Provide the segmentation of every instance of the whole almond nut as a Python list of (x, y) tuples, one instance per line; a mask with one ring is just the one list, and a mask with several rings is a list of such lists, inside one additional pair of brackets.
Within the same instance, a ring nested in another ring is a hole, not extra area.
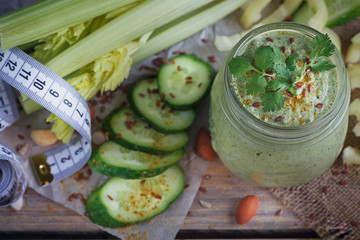
[(257, 197), (254, 195), (249, 195), (241, 199), (241, 200), (237, 206), (235, 214), (235, 218), (238, 225), (242, 225), (245, 224), (251, 220), (255, 215), (257, 211), (259, 202), (258, 197)]
[(30, 136), (34, 143), (40, 146), (50, 146), (56, 143), (58, 140), (55, 134), (49, 130), (40, 129), (36, 129), (31, 132)]

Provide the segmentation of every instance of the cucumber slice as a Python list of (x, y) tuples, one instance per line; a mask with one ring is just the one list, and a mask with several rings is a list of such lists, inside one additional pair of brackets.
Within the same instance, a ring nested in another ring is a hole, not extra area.
[(145, 118), (144, 120), (150, 124), (153, 128), (159, 131), (164, 132), (172, 133), (181, 131), (186, 129), (191, 125), (195, 118), (195, 111), (191, 109), (182, 111), (169, 108), (165, 103), (161, 101), (160, 95), (158, 93), (158, 88), (157, 81), (152, 79), (142, 80), (133, 84), (129, 90), (128, 97), (129, 102), (135, 113), (141, 117)]
[[(360, 0), (324, 0), (327, 7), (328, 13), (328, 20), (326, 26), (329, 27), (333, 27), (344, 24), (354, 19), (360, 15)], [(294, 14), (292, 20), (292, 21), (300, 23), (306, 25), (309, 18), (311, 18), (315, 13), (313, 9), (309, 6), (307, 2), (304, 2)]]
[(203, 99), (209, 91), (215, 74), (215, 71), (210, 64), (198, 58), (194, 55), (180, 55), (170, 60), (169, 64), (163, 64), (159, 71), (158, 80), (159, 92), (162, 99), (174, 109), (187, 109), (195, 107), (201, 99)]
[(88, 164), (92, 169), (101, 174), (111, 176), (133, 179), (151, 177), (159, 174), (163, 172), (181, 159), (184, 153), (184, 149), (181, 148), (167, 155), (153, 155), (128, 149), (112, 141), (108, 141), (103, 144), (93, 152), (88, 162)]
[(175, 199), (183, 192), (185, 185), (185, 180), (184, 175), (181, 169), (174, 165), (163, 173), (154, 177), (136, 180), (132, 179), (112, 178), (99, 188), (92, 192), (87, 201), (86, 210), (89, 215), (91, 221), (102, 226), (114, 228), (119, 227), (146, 220), (155, 216), (166, 210)]
[(103, 130), (109, 133), (109, 139), (130, 149), (138, 151), (141, 151), (153, 154), (163, 154), (172, 152), (183, 147), (188, 140), (187, 132), (183, 132), (168, 134), (159, 132), (150, 127), (147, 123), (140, 119), (129, 107), (125, 108), (116, 109), (105, 118), (103, 122)]

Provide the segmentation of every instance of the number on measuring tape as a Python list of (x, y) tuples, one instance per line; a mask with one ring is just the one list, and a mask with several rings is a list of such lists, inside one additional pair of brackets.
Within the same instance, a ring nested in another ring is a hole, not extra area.
[(0, 69), (5, 65), (6, 61), (10, 55), (10, 52), (9, 51), (3, 52), (0, 51)]
[(11, 54), (7, 61), (6, 61), (5, 65), (2, 70), (5, 73), (10, 77), (13, 79), (15, 78), (20, 69), (24, 63), (24, 60), (23, 60), (19, 58), (14, 54)]
[(39, 71), (39, 70), (36, 69), (31, 67), (31, 65), (27, 63), (25, 63), (21, 69), (19, 73), (16, 77), (15, 80), (20, 83), (25, 87), (28, 88), (34, 80), (37, 75), (38, 75)]

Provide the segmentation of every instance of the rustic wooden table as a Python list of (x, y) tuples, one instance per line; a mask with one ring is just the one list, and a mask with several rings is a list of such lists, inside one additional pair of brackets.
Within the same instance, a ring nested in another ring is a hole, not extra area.
[[(246, 237), (250, 238), (259, 237), (270, 237), (275, 238), (286, 237), (290, 238), (301, 237), (311, 237), (316, 239), (317, 235), (310, 229), (306, 228), (292, 212), (282, 206), (270, 193), (267, 189), (250, 184), (236, 177), (217, 159), (209, 163), (204, 179), (182, 227), (178, 234), (178, 238), (223, 238)], [(9, 207), (0, 209), (0, 237), (8, 238), (67, 238), (71, 239), (78, 238), (114, 238), (102, 231), (78, 214), (67, 208), (43, 197), (30, 188), (25, 197), (25, 207), (20, 211), (15, 211)], [(241, 197), (254, 193), (260, 200), (259, 208), (255, 217), (248, 223), (242, 226), (237, 225), (234, 218), (235, 207)], [(211, 208), (205, 208), (199, 204), (199, 198), (211, 204)], [(281, 210), (281, 216), (276, 215), (277, 210)]]
[[(201, 191), (198, 192), (186, 219), (177, 237), (191, 239), (218, 238), (271, 238), (275, 239), (284, 238), (317, 238), (316, 233), (302, 224), (298, 218), (288, 209), (284, 208), (270, 193), (267, 189), (250, 184), (236, 177), (217, 159), (209, 163), (206, 175), (201, 184)], [(30, 189), (25, 196), (26, 205), (22, 211), (15, 211), (9, 208), (0, 208), (0, 238), (58, 238), (74, 239), (78, 238), (105, 239), (114, 237), (100, 230), (77, 213), (41, 196)], [(260, 200), (260, 205), (256, 216), (248, 223), (239, 227), (234, 220), (234, 210), (240, 198), (249, 194), (256, 194)], [(357, 19), (348, 24), (335, 28), (342, 40), (342, 50), (345, 54), (351, 38), (354, 34), (360, 32), (360, 18)], [(199, 204), (198, 199), (204, 200), (212, 204), (210, 208), (204, 208)], [(280, 217), (275, 213), (281, 209)]]

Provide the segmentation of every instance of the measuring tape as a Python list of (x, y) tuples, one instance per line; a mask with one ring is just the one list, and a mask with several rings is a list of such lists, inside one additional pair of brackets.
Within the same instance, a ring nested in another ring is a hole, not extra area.
[[(55, 149), (30, 157), (31, 164), (38, 181), (41, 186), (63, 179), (73, 174), (86, 164), (91, 154), (91, 133), (90, 112), (87, 103), (79, 93), (68, 83), (62, 78), (16, 47), (3, 52), (0, 45), (0, 131), (13, 124), (18, 118), (18, 113), (15, 99), (10, 86), (14, 87), (66, 122), (77, 131), (80, 135), (71, 140), (69, 145), (63, 145)], [(0, 199), (10, 197), (3, 202), (10, 202), (16, 198), (15, 195), (8, 194), (8, 189), (3, 189), (6, 193), (2, 194), (2, 186), (14, 184), (26, 185), (26, 181), (20, 181), (19, 174), (13, 173), (14, 163), (19, 163), (14, 154), (9, 149), (2, 145), (0, 145), (6, 152), (0, 155), (0, 194)], [(6, 180), (7, 184), (1, 180)], [(7, 152), (10, 153), (5, 157)]]
[(27, 185), (27, 181), (26, 179), (24, 170), (14, 154), (4, 145), (0, 144), (0, 207), (7, 206), (18, 200), (24, 193)]

